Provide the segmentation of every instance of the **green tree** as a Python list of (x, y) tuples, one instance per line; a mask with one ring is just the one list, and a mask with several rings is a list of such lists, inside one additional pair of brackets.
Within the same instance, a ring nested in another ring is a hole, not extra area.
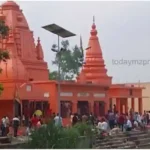
[[(2, 20), (0, 20), (0, 63), (3, 61), (4, 62), (8, 61), (6, 60), (9, 59), (9, 54), (7, 50), (3, 49), (3, 38), (4, 40), (7, 36), (9, 31), (9, 28), (6, 24), (5, 26), (5, 22)], [(3, 87), (1, 83), (0, 86), (0, 95), (3, 90)], [(2, 72), (2, 68), (0, 68), (0, 74)]]
[(52, 71), (54, 72), (49, 73), (49, 79), (52, 80), (56, 80), (58, 76), (58, 72), (56, 71)]
[[(60, 79), (63, 80), (71, 80), (77, 75), (78, 75), (79, 72), (81, 67), (82, 67), (83, 61), (83, 53), (82, 44), (80, 48), (76, 45), (71, 49), (69, 47), (69, 42), (67, 39), (66, 41), (62, 41), (61, 44), (61, 48), (60, 52), (57, 52), (55, 58), (52, 62), (52, 64), (58, 67), (58, 63), (60, 63)], [(56, 68), (56, 70), (50, 73), (50, 79), (57, 79), (58, 75), (57, 68)], [(58, 46), (54, 45), (51, 47), (55, 48)]]

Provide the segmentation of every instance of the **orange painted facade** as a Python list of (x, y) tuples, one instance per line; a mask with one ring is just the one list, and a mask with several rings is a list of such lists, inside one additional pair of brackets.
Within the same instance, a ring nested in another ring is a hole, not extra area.
[[(4, 90), (0, 98), (0, 118), (4, 115), (13, 116), (14, 103), (14, 99), (19, 99), (19, 103), (21, 104), (21, 113), (23, 113), (23, 104), (26, 100), (29, 103), (33, 101), (45, 102), (49, 102), (49, 109), (56, 113), (58, 112), (58, 103), (57, 99), (58, 95), (57, 86), (58, 85), (57, 81), (48, 81), (48, 74), (47, 63), (42, 59), (44, 58), (43, 53), (42, 47), (38, 38), (37, 44), (34, 43), (33, 32), (29, 28), (27, 21), (19, 7), (14, 1), (8, 1), (1, 5), (0, 19), (4, 19), (6, 23), (10, 29), (9, 36), (4, 40), (0, 40), (0, 47), (6, 48), (10, 53), (10, 60), (6, 63), (1, 62), (0, 66), (3, 70), (3, 72), (0, 76), (0, 81), (4, 86)], [(97, 34), (96, 26), (94, 22), (93, 23), (89, 40), (88, 49), (86, 52), (85, 62), (83, 65), (81, 72), (76, 81), (63, 81), (60, 83), (61, 93), (60, 91), (61, 110), (64, 117), (62, 118), (69, 118), (68, 113), (73, 113), (79, 112), (80, 113), (85, 113), (93, 112), (95, 115), (100, 116), (105, 115), (114, 103), (116, 105), (116, 109), (120, 112), (129, 112), (128, 103), (128, 98), (132, 99), (132, 108), (134, 103), (134, 98), (138, 98), (139, 104), (139, 110), (142, 114), (142, 87), (138, 87), (128, 86), (124, 84), (112, 84), (112, 77), (107, 76), (107, 72), (102, 54), (101, 46), (100, 46)], [(67, 107), (70, 107), (67, 114), (64, 113)], [(27, 112), (29, 110), (26, 108)]]
[(43, 51), (39, 39), (37, 40), (37, 44), (34, 43), (33, 33), (29, 28), (27, 21), (19, 7), (15, 2), (11, 1), (6, 1), (8, 2), (3, 3), (1, 7), (0, 8), (0, 19), (5, 21), (5, 22), (9, 27), (9, 34), (7, 38), (5, 39), (0, 39), (0, 47), (1, 49), (5, 49), (9, 50), (10, 58), (6, 63), (1, 61), (0, 66), (3, 70), (2, 74), (0, 74), (0, 81), (3, 85), (4, 86), (4, 90), (1, 96), (0, 97), (0, 118), (4, 115), (9, 115), (11, 118), (14, 114), (14, 99), (19, 99), (22, 101), (30, 100), (39, 101), (43, 100), (44, 101), (48, 101), (48, 98), (44, 97), (44, 91), (41, 90), (34, 86), (31, 90), (31, 85), (30, 81), (34, 80), (47, 80), (48, 78), (48, 73), (47, 64), (43, 59)]

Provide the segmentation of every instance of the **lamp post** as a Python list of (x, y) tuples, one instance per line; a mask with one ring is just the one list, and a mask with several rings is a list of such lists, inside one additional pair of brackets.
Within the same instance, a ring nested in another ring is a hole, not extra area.
[[(59, 46), (60, 41), (60, 37), (65, 38), (75, 36), (75, 34), (61, 27), (56, 24), (51, 24), (49, 25), (48, 25), (41, 27), (48, 31), (52, 33), (57, 35), (58, 37), (58, 45), (54, 47), (53, 46), (51, 50), (54, 52), (58, 53), (59, 57), (60, 60), (60, 56), (63, 49), (61, 48), (60, 50), (60, 44)], [(58, 105), (58, 111), (60, 117), (61, 115), (60, 100), (60, 90), (61, 92), (60, 85), (60, 62), (58, 59), (58, 75), (57, 79), (58, 83), (58, 93), (57, 97)]]

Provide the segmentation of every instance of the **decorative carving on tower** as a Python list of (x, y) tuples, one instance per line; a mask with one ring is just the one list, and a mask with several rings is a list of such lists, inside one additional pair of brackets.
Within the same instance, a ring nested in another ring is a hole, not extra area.
[(9, 30), (9, 32), (7, 44), (14, 44), (14, 33), (12, 27), (10, 27)]
[(96, 83), (110, 86), (111, 84), (112, 77), (109, 77), (107, 74), (107, 69), (105, 67), (104, 60), (102, 54), (101, 46), (100, 46), (98, 37), (97, 36), (97, 32), (95, 23), (95, 19), (93, 16), (93, 21), (92, 28), (90, 34), (91, 34), (90, 37), (88, 45), (88, 50), (86, 50), (85, 63), (83, 65), (81, 72), (77, 78), (77, 82), (85, 82)]
[[(11, 53), (11, 58), (7, 63), (7, 72), (8, 77), (6, 79), (6, 74), (1, 73), (0, 79), (1, 81), (12, 80), (16, 79), (17, 80), (30, 80), (28, 79), (37, 80), (48, 80), (48, 70), (47, 63), (42, 59), (44, 58), (41, 44), (39, 39), (37, 45), (35, 45), (34, 40), (33, 33), (30, 29), (28, 25), (27, 21), (23, 13), (18, 4), (17, 4), (13, 1), (8, 1), (4, 3), (3, 3), (0, 8), (1, 8), (0, 13), (0, 17), (3, 18), (7, 26), (9, 26), (10, 30), (7, 39), (0, 41), (0, 47), (5, 46), (7, 50)], [(6, 64), (1, 63), (1, 68), (4, 69), (6, 68)]]
[(18, 28), (15, 28), (15, 40), (16, 44), (17, 54), (20, 58), (22, 56), (21, 47), (21, 38), (20, 33)]
[(0, 9), (0, 20), (5, 20), (5, 15), (3, 14), (3, 10), (1, 6)]
[(44, 56), (43, 57), (43, 52), (42, 47), (40, 43), (40, 38), (38, 37), (36, 49), (37, 55), (37, 59), (39, 60), (43, 60)]

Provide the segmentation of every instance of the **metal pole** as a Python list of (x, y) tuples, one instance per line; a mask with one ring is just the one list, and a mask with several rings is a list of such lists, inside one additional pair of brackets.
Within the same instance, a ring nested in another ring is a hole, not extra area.
[(61, 116), (61, 112), (60, 103), (60, 89), (61, 91), (60, 86), (60, 59), (61, 55), (60, 52), (59, 39), (59, 35), (58, 38), (58, 80), (57, 78), (58, 84), (58, 110), (59, 116)]

